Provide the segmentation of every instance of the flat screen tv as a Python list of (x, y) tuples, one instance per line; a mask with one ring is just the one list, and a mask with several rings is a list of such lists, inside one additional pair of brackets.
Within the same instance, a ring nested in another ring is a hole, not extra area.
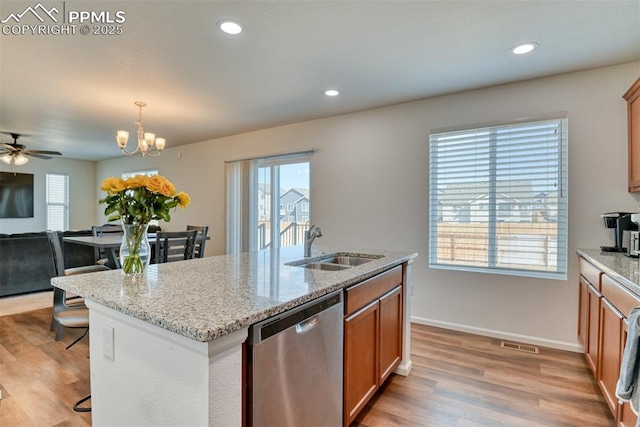
[(34, 174), (29, 174), (6, 172), (0, 172), (0, 218), (30, 218), (34, 217)]

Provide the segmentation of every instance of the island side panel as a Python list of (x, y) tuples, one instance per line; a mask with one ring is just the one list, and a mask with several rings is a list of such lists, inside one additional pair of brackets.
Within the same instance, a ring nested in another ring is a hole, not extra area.
[[(242, 330), (224, 337), (221, 343), (196, 341), (147, 323), (90, 301), (86, 301), (90, 311), (90, 337), (92, 420), (93, 426), (129, 425), (144, 426), (172, 425), (209, 426), (219, 425), (240, 426), (242, 406), (241, 397), (241, 344), (246, 338), (246, 330)], [(105, 327), (112, 327), (114, 332), (113, 350), (114, 360), (107, 359), (103, 353)]]
[(412, 266), (413, 260), (410, 260), (403, 264), (403, 303), (404, 315), (403, 322), (402, 355), (402, 360), (394, 372), (397, 374), (405, 376), (409, 375), (412, 368), (412, 361), (410, 360), (411, 350), (411, 307), (413, 291), (412, 274)]

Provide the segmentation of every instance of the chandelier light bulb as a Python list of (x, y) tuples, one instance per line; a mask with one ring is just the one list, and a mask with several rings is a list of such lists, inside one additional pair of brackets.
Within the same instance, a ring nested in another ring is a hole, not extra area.
[(129, 133), (130, 132), (121, 130), (117, 132), (116, 140), (117, 139), (118, 146), (122, 149), (127, 146), (126, 145), (128, 141)]
[(155, 144), (158, 151), (162, 151), (164, 148), (166, 142), (164, 138), (156, 138), (155, 140)]

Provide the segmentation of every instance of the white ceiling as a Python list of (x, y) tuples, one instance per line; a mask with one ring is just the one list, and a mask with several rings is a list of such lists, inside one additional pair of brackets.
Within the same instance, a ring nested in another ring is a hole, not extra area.
[[(149, 103), (142, 113), (145, 129), (167, 138), (167, 148), (233, 134), (478, 88), (562, 73), (640, 60), (640, 0), (490, 1), (173, 1), (46, 1), (44, 6), (70, 10), (125, 12), (122, 35), (80, 35), (52, 35), (0, 35), (0, 131), (27, 134), (19, 140), (31, 149), (58, 150), (67, 158), (99, 160), (121, 155), (115, 144), (115, 130), (124, 129), (135, 135), (136, 100)], [(39, 2), (1, 1), (0, 21)], [(215, 27), (220, 19), (233, 19), (243, 24), (244, 32), (237, 36), (228, 36)], [(536, 41), (540, 47), (528, 55), (514, 56), (509, 48), (523, 41)], [(341, 95), (331, 98), (322, 94), (328, 88), (340, 89)], [(38, 24), (34, 17), (25, 15), (20, 23)], [(0, 135), (0, 142), (11, 142), (9, 135)]]

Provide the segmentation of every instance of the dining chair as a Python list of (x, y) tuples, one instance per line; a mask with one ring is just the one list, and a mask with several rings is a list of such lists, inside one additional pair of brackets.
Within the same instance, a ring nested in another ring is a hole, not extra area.
[(204, 258), (204, 253), (205, 245), (208, 232), (208, 226), (201, 226), (187, 225), (187, 230), (197, 230), (198, 232), (195, 245), (195, 253), (194, 258)]
[[(88, 330), (89, 323), (88, 310), (81, 298), (69, 297), (65, 291), (54, 286), (53, 295), (53, 310), (51, 326), (51, 330), (56, 330), (56, 342), (61, 339), (64, 327), (71, 328), (85, 328)], [(103, 265), (94, 265), (65, 269), (64, 264), (64, 257), (58, 233), (53, 231), (47, 231), (47, 234), (51, 249), (54, 266), (54, 271), (57, 277), (68, 276), (93, 272), (109, 270), (109, 268)], [(87, 331), (69, 345), (67, 349), (74, 345), (85, 335)]]
[(193, 259), (195, 254), (195, 243), (198, 230), (191, 230), (187, 231), (161, 232), (156, 233), (155, 250), (155, 263), (163, 263), (184, 260)]
[[(91, 230), (94, 237), (101, 237), (107, 235), (118, 234), (123, 235), (123, 230), (121, 225), (113, 224), (106, 224), (101, 226), (92, 226)], [(95, 247), (94, 249), (96, 264), (105, 265), (109, 264), (109, 255), (106, 250)], [(116, 268), (117, 266), (113, 265), (109, 265), (110, 268)]]
[[(62, 289), (54, 287), (53, 294), (53, 310), (51, 330), (56, 329), (55, 341), (59, 341), (62, 336), (63, 327), (72, 328), (84, 328), (85, 332), (66, 347), (67, 350), (77, 343), (88, 333), (89, 327), (89, 311), (82, 299), (75, 299), (67, 298), (67, 293)], [(105, 265), (94, 265), (65, 269), (63, 252), (58, 233), (48, 230), (47, 234), (51, 249), (55, 272), (56, 276), (68, 276), (93, 272), (110, 270)], [(77, 412), (91, 412), (91, 407), (79, 406), (91, 398), (91, 393), (77, 401), (73, 406), (73, 410)]]

